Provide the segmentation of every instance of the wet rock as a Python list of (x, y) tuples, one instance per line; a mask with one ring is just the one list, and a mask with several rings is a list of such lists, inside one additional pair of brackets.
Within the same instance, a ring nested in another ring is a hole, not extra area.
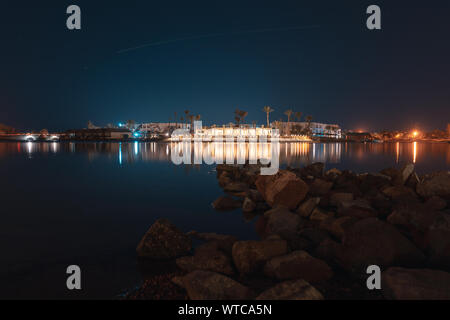
[(315, 208), (312, 213), (310, 217), (310, 220), (313, 221), (320, 222), (330, 218), (334, 218), (335, 215), (334, 212), (331, 212), (327, 211), (317, 208)]
[(258, 190), (253, 189), (249, 189), (247, 192), (247, 197), (251, 199), (252, 201), (257, 202), (263, 202), (264, 200), (263, 196), (261, 194)]
[(318, 178), (323, 176), (324, 167), (324, 163), (317, 162), (309, 165), (303, 168), (304, 175), (308, 175)]
[(240, 200), (237, 200), (229, 196), (221, 196), (212, 203), (212, 205), (214, 209), (224, 211), (233, 210), (241, 207), (242, 204)]
[(264, 240), (262, 241), (238, 241), (233, 246), (232, 253), (233, 261), (239, 272), (243, 275), (258, 271), (258, 269), (262, 268), (266, 261), (277, 256), (286, 254), (288, 249), (286, 240)]
[(293, 279), (302, 279), (312, 283), (330, 279), (333, 275), (331, 268), (323, 261), (313, 257), (304, 251), (295, 251), (290, 254), (273, 258), (268, 261), (267, 262), (264, 268), (265, 275), (282, 280)]
[(251, 212), (255, 211), (256, 207), (256, 203), (252, 200), (249, 198), (247, 196), (244, 200), (242, 207), (244, 213), (245, 212)]
[(296, 209), (299, 204), (305, 197), (308, 192), (309, 188), (307, 184), (293, 173), (285, 170), (280, 170), (276, 175), (270, 176), (259, 176), (255, 183), (258, 190), (263, 196), (266, 202), (272, 207), (279, 205), (285, 206), (291, 210)]
[(228, 275), (232, 275), (234, 273), (230, 258), (222, 251), (219, 248), (217, 243), (207, 243), (197, 248), (194, 256), (187, 256), (179, 258), (176, 261), (177, 266), (184, 271), (191, 272), (197, 270), (204, 270), (216, 272), (221, 273)]
[(301, 217), (305, 218), (309, 218), (313, 210), (316, 208), (320, 201), (320, 198), (316, 197), (317, 198), (311, 198), (307, 200), (300, 205), (296, 211)]
[(296, 280), (294, 281), (287, 281), (280, 283), (273, 287), (261, 293), (255, 300), (323, 300), (323, 296), (319, 291), (304, 280)]
[(307, 239), (315, 246), (319, 245), (320, 243), (329, 237), (327, 232), (319, 229), (317, 228), (305, 228), (299, 232), (299, 236)]
[(244, 300), (251, 299), (254, 295), (250, 289), (230, 278), (214, 272), (198, 270), (186, 275), (183, 279), (183, 283), (188, 295), (191, 300)]
[(433, 196), (437, 196), (441, 197), (445, 199), (450, 199), (450, 172), (438, 172), (426, 178), (422, 181), (418, 183), (416, 189), (418, 194), (425, 198), (428, 198)]
[(338, 253), (338, 260), (343, 267), (349, 270), (359, 271), (364, 270), (370, 265), (378, 265), (382, 269), (393, 265), (402, 266), (414, 266), (424, 261), (424, 254), (416, 247), (392, 225), (381, 221), (376, 218), (368, 218), (359, 221), (354, 224), (348, 229), (345, 232), (342, 249)]
[(188, 233), (188, 235), (196, 239), (212, 243), (216, 243), (218, 246), (218, 248), (230, 254), (231, 254), (232, 247), (234, 243), (238, 240), (237, 238), (231, 235), (226, 235), (214, 233), (199, 233), (195, 231), (192, 231)]
[(391, 183), (396, 186), (404, 185), (403, 184), (402, 172), (399, 169), (395, 168), (385, 168), (387, 169), (383, 169), (380, 173), (390, 177), (391, 179)]
[(382, 272), (382, 287), (384, 296), (389, 299), (404, 300), (450, 300), (450, 273), (436, 270), (424, 269), (409, 269), (394, 267)]
[(232, 181), (227, 172), (222, 172), (218, 178), (218, 182), (219, 186), (223, 188), (224, 187), (229, 184), (233, 182)]
[(314, 196), (319, 196), (327, 194), (331, 189), (333, 185), (333, 182), (326, 181), (322, 179), (316, 178), (310, 186), (310, 194)]
[(168, 259), (177, 257), (188, 254), (191, 249), (191, 239), (166, 219), (158, 219), (150, 228), (137, 246), (137, 256), (154, 259)]
[(279, 235), (285, 239), (291, 239), (297, 232), (302, 219), (299, 215), (293, 213), (287, 209), (283, 207), (277, 207), (264, 213), (264, 216), (267, 220), (267, 227), (266, 231), (269, 233), (274, 233)]
[(336, 192), (338, 193), (334, 193), (330, 196), (329, 203), (330, 205), (338, 207), (342, 205), (342, 202), (346, 202), (351, 201), (355, 198), (354, 197), (353, 193), (346, 193)]
[(234, 193), (238, 193), (245, 192), (248, 188), (247, 184), (240, 182), (232, 182), (224, 186), (224, 191), (227, 192)]

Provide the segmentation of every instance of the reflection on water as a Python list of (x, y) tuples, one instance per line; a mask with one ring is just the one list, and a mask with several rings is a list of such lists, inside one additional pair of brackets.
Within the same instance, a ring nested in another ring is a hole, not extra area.
[(450, 165), (450, 144), (442, 143), (423, 143), (419, 142), (407, 143), (362, 144), (358, 143), (284, 143), (274, 144), (270, 143), (228, 142), (194, 142), (190, 143), (182, 142), (163, 143), (151, 142), (110, 143), (78, 142), (61, 143), (55, 142), (50, 143), (22, 142), (14, 143), (6, 142), (0, 144), (0, 158), (15, 154), (24, 154), (31, 158), (35, 155), (49, 155), (61, 153), (74, 153), (87, 154), (90, 161), (94, 161), (97, 157), (107, 157), (112, 160), (116, 159), (119, 165), (131, 164), (136, 161), (151, 162), (157, 161), (164, 162), (172, 162), (171, 154), (175, 154), (184, 157), (183, 163), (211, 165), (215, 163), (224, 163), (229, 160), (239, 164), (248, 162), (252, 163), (262, 159), (270, 159), (272, 155), (278, 156), (280, 166), (300, 166), (315, 162), (323, 162), (332, 165), (356, 170), (360, 168), (364, 171), (364, 164), (369, 169), (378, 165), (388, 166), (408, 162), (412, 162), (423, 167), (423, 171), (440, 170), (448, 169)]

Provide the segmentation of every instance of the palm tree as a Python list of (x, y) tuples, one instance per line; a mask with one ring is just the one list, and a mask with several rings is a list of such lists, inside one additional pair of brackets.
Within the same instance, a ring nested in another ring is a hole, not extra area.
[(298, 120), (296, 121), (300, 121), (302, 114), (302, 112), (295, 112), (295, 118)]
[(189, 110), (185, 110), (184, 112), (185, 114), (185, 116), (186, 122), (187, 120), (189, 116), (188, 116), (190, 111)]
[(294, 112), (290, 109), (287, 110), (283, 113), (287, 116), (288, 120), (287, 122), (288, 134), (290, 134), (290, 126), (289, 128), (290, 121), (290, 117), (291, 117), (293, 113)]
[(175, 126), (178, 127), (177, 124), (177, 113), (175, 110), (174, 114), (174, 118)]
[(270, 106), (266, 106), (262, 109), (264, 110), (262, 111), (266, 113), (267, 121), (267, 127), (269, 127), (269, 114), (274, 111)]
[(241, 118), (241, 122), (244, 122), (245, 117), (248, 115), (248, 112), (241, 110), (240, 109), (239, 116)]
[(309, 115), (305, 117), (306, 122), (307, 120), (308, 126), (308, 131), (310, 134), (311, 130), (311, 122), (313, 118), (311, 115)]
[(188, 116), (190, 120), (191, 127), (191, 131), (193, 128), (193, 123), (195, 116), (191, 114), (188, 115)]
[(237, 126), (239, 126), (240, 122), (240, 117), (236, 115), (234, 118), (236, 122)]

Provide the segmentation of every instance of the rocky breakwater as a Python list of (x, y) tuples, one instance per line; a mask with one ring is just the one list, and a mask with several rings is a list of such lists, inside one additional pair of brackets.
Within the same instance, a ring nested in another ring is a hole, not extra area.
[[(450, 299), (450, 172), (442, 172), (421, 176), (416, 173), (412, 164), (397, 168), (389, 168), (376, 173), (356, 173), (334, 169), (326, 171), (320, 162), (301, 168), (289, 168), (271, 176), (259, 176), (259, 166), (217, 166), (217, 179), (225, 194), (212, 204), (218, 210), (242, 209), (243, 213), (257, 219), (255, 226), (262, 239), (255, 241), (239, 241), (234, 236), (192, 232), (186, 234), (170, 235), (171, 241), (156, 240), (156, 245), (140, 245), (148, 256), (150, 248), (160, 248), (161, 244), (171, 246), (172, 239), (177, 239), (176, 250), (166, 249), (175, 260), (179, 273), (171, 278), (171, 283), (181, 290), (190, 299)], [(369, 290), (366, 285), (367, 269), (372, 264), (381, 268), (381, 290)], [(187, 250), (191, 243), (186, 237), (203, 242), (194, 250)], [(155, 237), (145, 237), (143, 241), (154, 241)]]

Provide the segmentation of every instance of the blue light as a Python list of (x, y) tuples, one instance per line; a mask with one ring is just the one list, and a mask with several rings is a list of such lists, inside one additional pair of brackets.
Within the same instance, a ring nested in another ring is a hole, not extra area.
[(133, 134), (134, 137), (138, 137), (141, 135), (137, 132), (136, 132), (134, 133)]
[(121, 123), (119, 123), (118, 126), (121, 127), (124, 125)]

